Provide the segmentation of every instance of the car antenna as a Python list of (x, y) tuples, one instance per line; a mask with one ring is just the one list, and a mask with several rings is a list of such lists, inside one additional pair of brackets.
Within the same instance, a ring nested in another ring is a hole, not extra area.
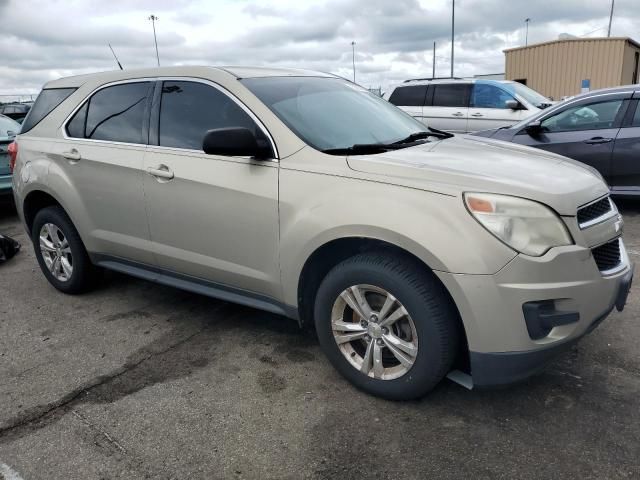
[(108, 45), (118, 65), (121, 71), (123, 68), (116, 55), (110, 43), (108, 43)]

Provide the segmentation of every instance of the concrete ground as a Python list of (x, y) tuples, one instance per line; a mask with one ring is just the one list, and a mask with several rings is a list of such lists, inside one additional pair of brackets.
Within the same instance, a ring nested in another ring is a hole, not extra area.
[[(377, 399), (355, 390), (332, 369), (312, 335), (300, 332), (294, 321), (108, 272), (100, 289), (82, 296), (66, 296), (51, 288), (39, 270), (31, 246), (11, 208), (0, 206), (0, 232), (16, 237), (25, 247), (16, 258), (0, 267), (0, 479), (275, 478), (417, 478), (509, 478), (640, 478), (640, 292), (635, 286), (624, 313), (614, 313), (601, 326), (539, 376), (521, 385), (494, 391), (468, 391), (446, 380), (422, 401), (397, 403)], [(624, 204), (627, 245), (635, 262), (640, 259), (640, 205)]]

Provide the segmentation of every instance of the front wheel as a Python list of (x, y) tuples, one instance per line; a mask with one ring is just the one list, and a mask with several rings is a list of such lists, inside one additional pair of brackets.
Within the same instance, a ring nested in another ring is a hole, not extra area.
[(447, 293), (431, 272), (427, 271), (410, 259), (388, 253), (368, 253), (355, 256), (342, 262), (331, 270), (320, 285), (315, 304), (315, 324), (321, 346), (336, 369), (357, 387), (372, 394), (390, 399), (401, 400), (418, 398), (433, 388), (449, 371), (458, 348), (458, 320), (457, 313)]

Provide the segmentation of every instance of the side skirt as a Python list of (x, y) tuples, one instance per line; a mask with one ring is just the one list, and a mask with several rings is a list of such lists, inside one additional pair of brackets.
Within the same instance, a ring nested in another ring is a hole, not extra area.
[(95, 265), (149, 281), (177, 288), (210, 297), (266, 311), (291, 318), (300, 322), (297, 308), (283, 303), (267, 296), (217, 283), (196, 277), (181, 274), (156, 267), (102, 254), (90, 254), (90, 258)]

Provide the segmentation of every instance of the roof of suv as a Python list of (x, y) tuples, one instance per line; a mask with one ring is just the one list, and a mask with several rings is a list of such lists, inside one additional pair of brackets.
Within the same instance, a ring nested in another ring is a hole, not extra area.
[(233, 76), (239, 79), (244, 78), (283, 76), (300, 76), (335, 77), (328, 73), (299, 69), (240, 66), (173, 66), (171, 67), (158, 67), (145, 69), (125, 70), (116, 70), (61, 78), (47, 83), (43, 88), (62, 88), (79, 87), (88, 81), (102, 80), (108, 82), (137, 78), (164, 76), (198, 76), (203, 69), (207, 69)]
[(402, 83), (395, 87), (415, 85), (450, 83), (475, 83), (479, 81), (483, 83), (496, 83), (500, 84), (511, 83), (515, 83), (514, 81), (508, 80), (483, 79), (477, 78), (461, 78), (456, 77), (452, 78), (435, 78), (431, 79), (427, 78), (421, 79), (412, 79), (406, 80)]

